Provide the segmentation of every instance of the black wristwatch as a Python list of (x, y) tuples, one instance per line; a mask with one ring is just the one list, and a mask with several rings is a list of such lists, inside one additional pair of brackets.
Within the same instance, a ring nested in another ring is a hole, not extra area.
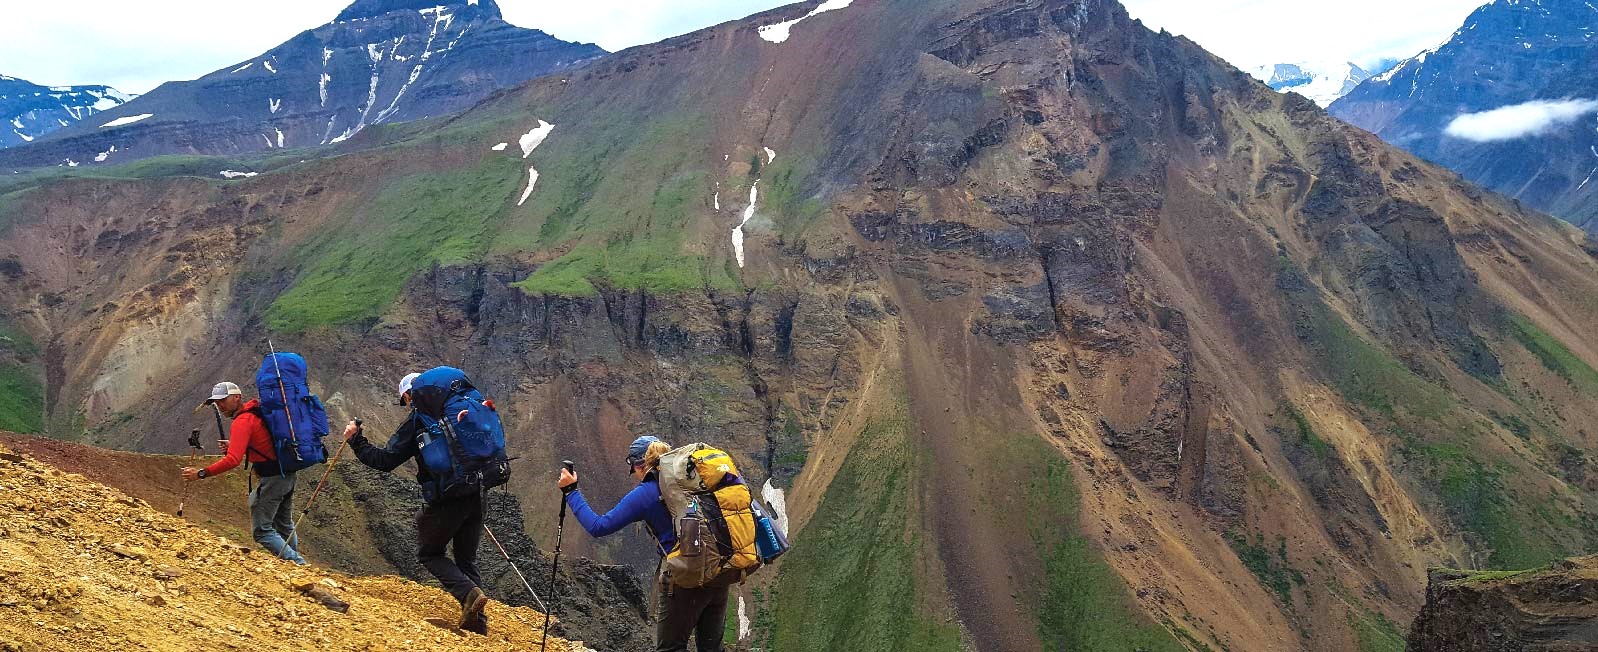
[(198, 470), (197, 475), (197, 479), (204, 479), (208, 477), (208, 474), (206, 470), (202, 468), (202, 469)]

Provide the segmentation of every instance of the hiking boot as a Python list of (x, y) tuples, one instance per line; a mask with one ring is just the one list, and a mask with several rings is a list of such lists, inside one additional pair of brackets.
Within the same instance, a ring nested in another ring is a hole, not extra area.
[(484, 636), (488, 636), (488, 626), (486, 614), (479, 614), (476, 618), (460, 627), (464, 631), (469, 632)]
[[(481, 589), (474, 587), (462, 604), (462, 613), (459, 628), (464, 630), (471, 631), (468, 627), (483, 619), (483, 613), (488, 603), (488, 599)], [(486, 620), (482, 627), (486, 632)]]

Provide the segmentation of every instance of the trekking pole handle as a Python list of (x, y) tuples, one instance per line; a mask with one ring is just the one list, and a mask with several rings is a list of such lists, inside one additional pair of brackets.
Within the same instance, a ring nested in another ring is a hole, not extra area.
[(357, 416), (353, 421), (357, 429), (357, 433), (361, 433), (363, 429), (363, 419)]
[(197, 428), (192, 430), (188, 442), (191, 448), (191, 457), (195, 451), (203, 450), (203, 446), (199, 439), (201, 430)]
[(570, 472), (575, 473), (575, 463), (569, 460), (565, 460), (561, 463), (563, 468)]

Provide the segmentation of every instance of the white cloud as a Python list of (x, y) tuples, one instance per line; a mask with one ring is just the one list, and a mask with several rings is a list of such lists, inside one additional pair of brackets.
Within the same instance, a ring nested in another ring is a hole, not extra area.
[(1598, 99), (1566, 99), (1562, 100), (1537, 100), (1481, 112), (1464, 114), (1457, 117), (1445, 128), (1445, 133), (1450, 136), (1476, 142), (1492, 142), (1516, 139), (1543, 134), (1558, 127), (1570, 124), (1589, 114), (1598, 112)]
[(1157, 0), (1122, 0), (1131, 14), (1153, 29), (1162, 29), (1186, 36), (1235, 65), (1245, 69), (1273, 63), (1348, 61), (1368, 67), (1384, 59), (1405, 59), (1446, 40), (1484, 0)]

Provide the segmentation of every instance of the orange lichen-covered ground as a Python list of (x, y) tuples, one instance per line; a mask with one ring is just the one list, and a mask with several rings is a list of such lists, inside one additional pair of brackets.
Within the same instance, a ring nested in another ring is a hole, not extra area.
[[(459, 614), (455, 601), (441, 590), (396, 577), (354, 577), (276, 560), (254, 546), (219, 537), (111, 488), (59, 470), (0, 446), (0, 649), (5, 652), (45, 650), (329, 650), (530, 650), (538, 647), (545, 616), (533, 610), (491, 603), (489, 637), (461, 633), (427, 623), (428, 618), (452, 619)], [(333, 611), (308, 594), (311, 590), (349, 604), (347, 613)], [(581, 645), (551, 638), (549, 651), (580, 652)]]

